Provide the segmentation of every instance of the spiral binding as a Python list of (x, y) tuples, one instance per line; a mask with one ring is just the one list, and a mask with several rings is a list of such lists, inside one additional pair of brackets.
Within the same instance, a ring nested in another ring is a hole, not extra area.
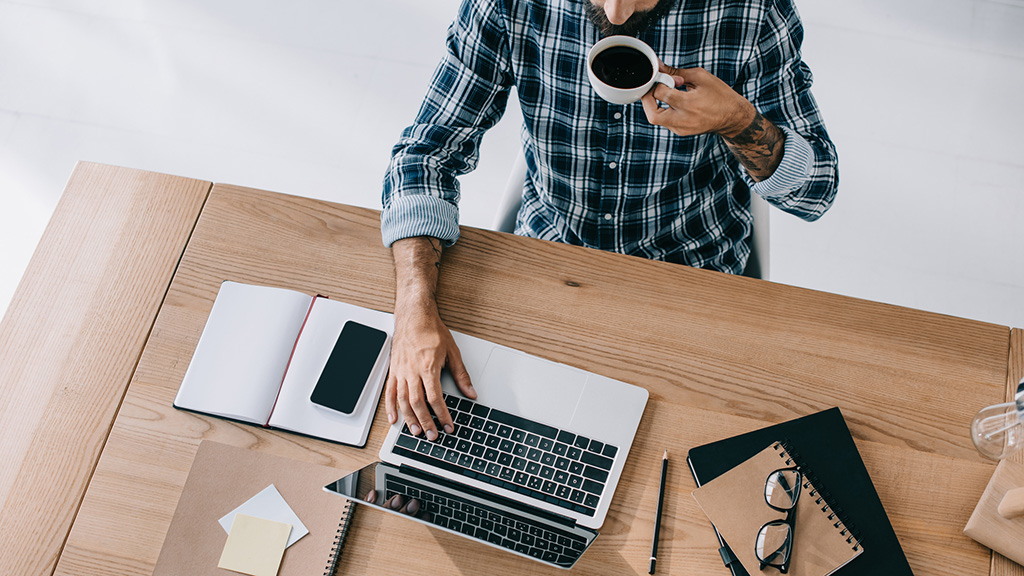
[(811, 470), (801, 463), (799, 455), (788, 441), (774, 443), (773, 448), (777, 451), (781, 450), (778, 456), (785, 459), (786, 466), (796, 466), (800, 471), (805, 479), (803, 487), (809, 490), (809, 496), (815, 498), (815, 504), (821, 507), (821, 511), (828, 514), (828, 519), (833, 522), (834, 527), (839, 530), (841, 535), (846, 537), (846, 542), (852, 545), (853, 552), (859, 550), (861, 540), (854, 524), (847, 521), (841, 507), (830, 506), (829, 502), (833, 500), (831, 493), (821, 485), (820, 481)]
[(347, 500), (342, 515), (328, 559), (329, 563), (325, 569), (324, 576), (334, 576), (343, 551), (346, 537), (356, 505), (355, 501)]

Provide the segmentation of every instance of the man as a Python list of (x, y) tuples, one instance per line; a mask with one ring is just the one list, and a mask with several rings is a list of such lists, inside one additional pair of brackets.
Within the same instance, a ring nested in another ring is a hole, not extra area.
[[(791, 0), (465, 0), (448, 34), (447, 50), (416, 119), (396, 145), (383, 188), (382, 238), (392, 249), (396, 271), (395, 335), (385, 396), (389, 420), (396, 423), (399, 410), (413, 433), (437, 437), (431, 409), (448, 433), (454, 426), (441, 396), (440, 370), (447, 365), (460, 389), (469, 399), (476, 396), (456, 345), (437, 312), (435, 293), (442, 251), (458, 239), (456, 176), (474, 169), (480, 138), (502, 116), (510, 87), (516, 86), (524, 117), (523, 144), (529, 171), (515, 232), (526, 235), (735, 273), (742, 272), (749, 250), (749, 195), (756, 192), (774, 206), (808, 220), (817, 219), (832, 203), (837, 183), (837, 158), (810, 93), (811, 73), (799, 58), (803, 29)], [(675, 77), (676, 90), (657, 83), (639, 104), (613, 105), (600, 99), (586, 80), (586, 52), (602, 35), (631, 34), (648, 43), (667, 65), (661, 70)]]

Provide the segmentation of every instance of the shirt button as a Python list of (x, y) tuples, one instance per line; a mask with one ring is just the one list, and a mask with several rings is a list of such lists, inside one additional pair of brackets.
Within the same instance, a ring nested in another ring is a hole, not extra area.
[(617, 168), (617, 163), (613, 161), (608, 164), (608, 167), (613, 170)]
[(604, 213), (604, 218), (607, 222), (608, 221), (612, 219), (612, 215), (610, 213), (606, 213), (605, 215)]
[(613, 118), (617, 120), (620, 119), (621, 119), (622, 115), (621, 113), (617, 112), (613, 115)]

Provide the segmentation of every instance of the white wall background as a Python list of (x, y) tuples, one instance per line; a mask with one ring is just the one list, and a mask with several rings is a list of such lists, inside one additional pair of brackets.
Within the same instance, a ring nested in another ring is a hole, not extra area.
[[(76, 160), (90, 160), (379, 208), (380, 181), (393, 143), (412, 117), (443, 48), (444, 33), (459, 0), (374, 0), (370, 2), (315, 0), (0, 0), (0, 312), (6, 307)], [(840, 153), (841, 186), (836, 204), (825, 217), (812, 225), (777, 211), (772, 218), (772, 280), (1002, 324), (1024, 325), (1024, 0), (797, 0), (806, 26), (805, 58), (816, 75), (815, 92)], [(480, 169), (463, 179), (462, 224), (488, 227), (516, 147), (519, 116), (513, 100), (504, 121), (485, 138)]]

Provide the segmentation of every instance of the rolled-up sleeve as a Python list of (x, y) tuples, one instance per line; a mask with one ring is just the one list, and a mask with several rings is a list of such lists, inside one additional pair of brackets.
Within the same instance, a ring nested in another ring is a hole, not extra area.
[(810, 90), (813, 78), (810, 70), (801, 58), (803, 27), (791, 0), (778, 0), (769, 3), (755, 54), (745, 68), (745, 82), (739, 87), (763, 116), (781, 128), (787, 134), (782, 162), (771, 178), (755, 183), (744, 170), (743, 177), (752, 190), (780, 209), (810, 221), (820, 218), (832, 204), (838, 187), (838, 158), (836, 149), (825, 128), (816, 102)]
[(512, 83), (508, 38), (501, 3), (493, 0), (464, 0), (457, 17), (448, 30), (446, 54), (437, 68), (413, 125), (404, 130), (395, 148), (383, 182), (381, 228), (383, 243), (387, 246), (400, 239), (416, 236), (433, 236), (450, 245), (459, 238), (458, 216), (459, 184), (456, 177), (474, 170), (478, 162), (480, 142), (486, 130), (498, 122), (504, 112)]

